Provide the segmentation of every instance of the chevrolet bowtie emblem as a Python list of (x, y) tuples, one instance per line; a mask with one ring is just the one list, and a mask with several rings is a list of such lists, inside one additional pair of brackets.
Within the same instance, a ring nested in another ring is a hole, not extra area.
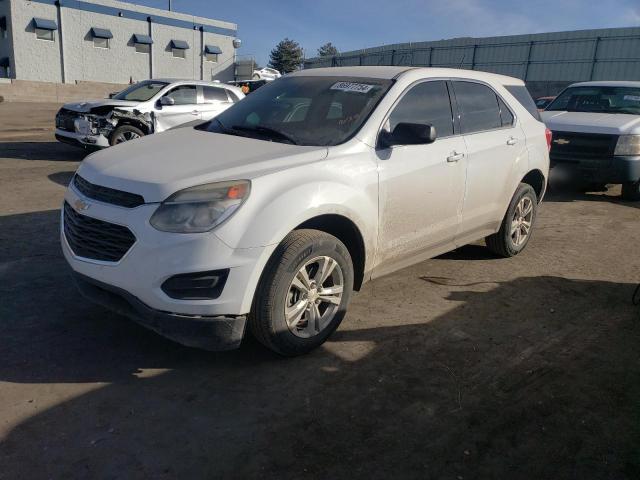
[(89, 209), (91, 205), (88, 203), (80, 199), (78, 199), (74, 202), (74, 206), (77, 211), (85, 211)]
[(560, 139), (553, 140), (553, 142), (559, 145), (565, 145), (570, 143), (570, 141), (565, 139), (560, 138)]

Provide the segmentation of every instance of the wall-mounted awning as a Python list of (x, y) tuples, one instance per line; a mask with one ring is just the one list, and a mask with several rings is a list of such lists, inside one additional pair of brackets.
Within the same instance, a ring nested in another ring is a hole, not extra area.
[(94, 38), (110, 39), (114, 38), (112, 33), (109, 29), (105, 29), (93, 27), (91, 29), (91, 33)]
[(8, 57), (2, 57), (4, 58), (0, 58), (0, 67), (3, 68), (8, 68), (10, 65), (10, 61)]
[(222, 49), (221, 51), (220, 47), (213, 45), (205, 45), (205, 53), (208, 54), (222, 54)]
[(45, 30), (57, 30), (58, 28), (57, 24), (55, 21), (46, 19), (38, 18), (33, 17), (33, 21), (35, 28)]
[(139, 34), (135, 34), (134, 33), (133, 38), (134, 43), (152, 45), (153, 43), (151, 36)]
[(190, 48), (188, 43), (186, 41), (180, 40), (171, 40), (171, 48), (185, 50)]

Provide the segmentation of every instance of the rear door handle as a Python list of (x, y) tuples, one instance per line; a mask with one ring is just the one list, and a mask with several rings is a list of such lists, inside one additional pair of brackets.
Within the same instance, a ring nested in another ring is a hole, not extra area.
[(200, 112), (195, 110), (190, 113), (195, 116), (196, 116), (200, 114)]
[(453, 152), (452, 152), (450, 156), (447, 157), (447, 162), (452, 163), (457, 162), (463, 159), (464, 157), (464, 153), (459, 153), (455, 151)]
[(512, 146), (517, 144), (518, 142), (517, 138), (511, 137), (506, 141), (507, 145)]

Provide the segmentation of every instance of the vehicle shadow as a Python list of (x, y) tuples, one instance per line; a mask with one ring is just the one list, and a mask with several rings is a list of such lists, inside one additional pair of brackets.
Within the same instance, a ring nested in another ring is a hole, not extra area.
[[(4, 415), (15, 412), (0, 439), (0, 477), (7, 478), (484, 478), (630, 478), (640, 476), (640, 384), (640, 323), (629, 301), (634, 285), (603, 281), (584, 281), (551, 276), (526, 277), (489, 285), (430, 285), (450, 308), (434, 316), (427, 296), (415, 295), (410, 313), (395, 323), (386, 318), (390, 297), (373, 282), (357, 295), (344, 325), (324, 347), (309, 355), (291, 359), (278, 358), (249, 339), (237, 352), (211, 353), (181, 347), (78, 297), (54, 241), (37, 257), (38, 248), (9, 246), (0, 259), (0, 382), (4, 382)], [(23, 225), (20, 237), (37, 231), (50, 238), (57, 228), (57, 211), (0, 217), (0, 232)], [(52, 395), (46, 398), (16, 396), (10, 384), (29, 386), (47, 384)], [(76, 385), (78, 395), (55, 394), (60, 383)]]
[(38, 142), (26, 141), (24, 142), (0, 142), (0, 159), (44, 160), (47, 161), (82, 161), (90, 152), (80, 148), (58, 142)]
[(620, 185), (609, 185), (596, 191), (585, 191), (574, 181), (562, 181), (555, 179), (553, 171), (551, 173), (547, 192), (544, 199), (545, 202), (565, 202), (584, 201), (607, 202), (634, 208), (640, 208), (640, 202), (625, 201), (621, 197)]
[(53, 182), (66, 188), (70, 183), (76, 171), (61, 171), (63, 172), (58, 172), (48, 175), (47, 178)]

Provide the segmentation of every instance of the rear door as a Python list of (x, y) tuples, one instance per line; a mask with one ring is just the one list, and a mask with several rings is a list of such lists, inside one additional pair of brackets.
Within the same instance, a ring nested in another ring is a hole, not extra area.
[(464, 141), (454, 121), (447, 82), (443, 80), (430, 80), (418, 83), (408, 89), (392, 110), (383, 128), (391, 132), (400, 122), (431, 124), (436, 128), (437, 139), (434, 143), (426, 145), (397, 145), (377, 152), (379, 168), (379, 246), (377, 258), (377, 274), (382, 274), (412, 262), (419, 256), (452, 249), (458, 227), (464, 191), (466, 167), (466, 151)]
[(489, 85), (472, 81), (453, 81), (460, 122), (468, 153), (466, 189), (459, 235), (461, 245), (494, 232), (502, 219), (513, 193), (513, 176), (516, 164), (520, 160), (528, 161), (524, 134), (513, 113), (501, 97)]
[(196, 85), (180, 85), (168, 91), (163, 97), (171, 97), (174, 101), (174, 105), (164, 105), (158, 104), (155, 111), (156, 119), (156, 131), (161, 132), (166, 130), (201, 118), (198, 102), (198, 94)]
[(212, 86), (202, 86), (202, 103), (198, 106), (201, 113), (202, 120), (206, 121), (210, 120), (231, 106), (233, 102), (225, 88)]

